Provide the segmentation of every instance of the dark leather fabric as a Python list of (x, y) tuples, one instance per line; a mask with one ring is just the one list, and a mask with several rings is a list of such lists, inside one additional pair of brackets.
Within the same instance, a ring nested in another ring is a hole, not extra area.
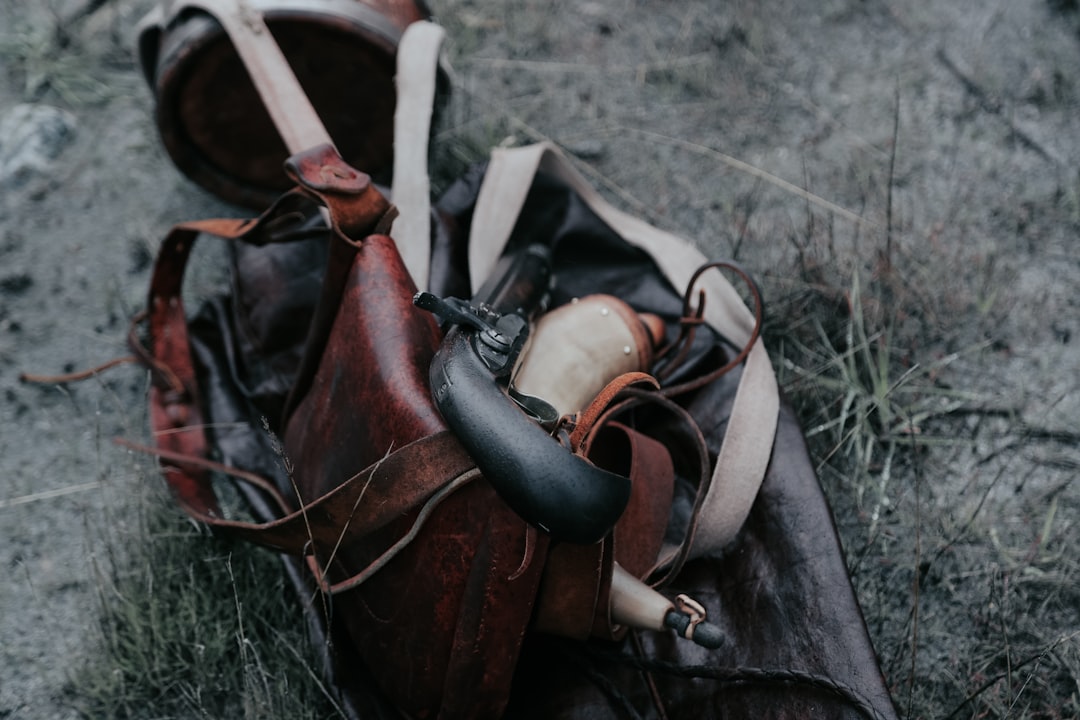
[[(368, 583), (335, 599), (335, 618), (345, 620), (362, 661), (379, 675), (391, 698), (413, 716), (577, 718), (895, 718), (849, 579), (838, 538), (794, 415), (784, 403), (768, 475), (744, 529), (729, 552), (689, 561), (664, 592), (686, 592), (702, 602), (728, 637), (724, 648), (710, 652), (667, 633), (633, 632), (618, 641), (574, 641), (526, 631), (545, 558), (563, 553), (511, 514), (485, 482), (470, 483), (446, 502), (428, 540), (415, 543), (394, 561), (416, 573), (376, 575)], [(289, 253), (308, 259), (312, 250), (291, 242), (274, 261), (257, 259), (268, 248), (249, 248), (237, 256), (237, 289), (266, 287), (257, 302), (235, 297), (210, 303), (193, 326), (208, 419), (213, 422), (243, 422), (250, 428), (215, 433), (215, 445), (234, 465), (273, 472), (259, 417), (272, 408), (295, 407), (284, 425), (272, 417), (270, 429), (282, 434), (313, 497), (395, 445), (442, 428), (415, 380), (439, 339), (433, 328), (411, 318), (408, 300), (358, 282), (364, 263), (381, 266), (392, 260), (384, 241), (376, 238), (358, 257), (319, 365), (302, 396), (286, 403), (288, 369), (299, 367), (298, 352), (287, 347), (264, 353), (275, 341), (299, 337), (296, 328), (316, 314), (317, 294), (307, 282), (282, 282), (278, 270), (293, 266)], [(557, 304), (596, 291), (620, 296), (639, 311), (656, 313), (669, 323), (669, 338), (681, 311), (681, 289), (670, 288), (646, 254), (625, 244), (562, 185), (540, 177), (511, 239), (512, 248), (542, 240), (554, 249)], [(432, 290), (443, 295), (469, 296), (465, 243), (482, 168), (476, 168), (450, 189), (434, 210)], [(682, 537), (696, 492), (698, 460), (672, 415), (643, 408), (619, 420), (667, 448), (672, 475), (668, 539)], [(736, 371), (679, 400), (701, 427), (713, 462), (723, 437), (738, 376)], [(700, 331), (686, 365), (667, 381), (672, 384), (719, 366), (733, 352), (721, 337)], [(359, 717), (393, 717), (363, 673), (344, 671), (337, 678)], [(400, 390), (416, 423), (407, 433), (398, 426), (396, 398), (370, 406), (370, 395)], [(407, 664), (400, 677), (385, 679), (386, 665), (405, 653), (421, 653), (426, 665)], [(425, 647), (425, 630), (440, 633), (452, 629), (450, 647)], [(478, 691), (511, 680), (510, 702)], [(351, 566), (371, 559), (362, 551), (345, 558)], [(601, 557), (578, 561), (602, 573)], [(411, 514), (386, 530), (398, 534)], [(361, 337), (372, 332), (384, 340), (372, 343)], [(423, 684), (408, 673), (428, 673)], [(363, 346), (364, 358), (350, 355)]]
[[(788, 406), (784, 404), (775, 452), (763, 487), (734, 549), (727, 556), (689, 561), (667, 592), (686, 592), (707, 607), (710, 621), (719, 624), (728, 636), (724, 648), (711, 652), (669, 635), (640, 632), (618, 644), (596, 642), (587, 646), (537, 636), (524, 650), (507, 716), (517, 718), (623, 718), (634, 712), (644, 718), (895, 718), (832, 528), (832, 520), (808, 458), (797, 423)], [(648, 674), (637, 668), (641, 659), (661, 663)], [(647, 686), (650, 677), (665, 714), (660, 713)], [(817, 681), (831, 679), (833, 688)]]

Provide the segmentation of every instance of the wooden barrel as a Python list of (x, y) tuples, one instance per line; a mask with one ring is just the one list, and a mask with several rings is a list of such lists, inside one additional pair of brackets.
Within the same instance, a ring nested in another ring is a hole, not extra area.
[[(156, 96), (156, 122), (165, 147), (177, 167), (194, 181), (229, 202), (263, 210), (290, 184), (281, 167), (289, 153), (240, 58), (214, 13), (217, 5), (237, 7), (236, 1), (198, 0), (191, 2), (176, 0), (159, 7), (140, 23), (138, 49), (143, 71)], [(342, 156), (352, 165), (377, 179), (387, 179), (392, 169), (395, 53), (401, 34), (410, 23), (430, 16), (423, 2), (405, 0), (245, 0), (245, 10), (261, 13), (273, 36)]]

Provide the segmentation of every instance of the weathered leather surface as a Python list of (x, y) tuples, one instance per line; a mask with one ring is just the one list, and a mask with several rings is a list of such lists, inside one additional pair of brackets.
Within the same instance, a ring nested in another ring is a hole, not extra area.
[[(391, 239), (377, 232), (394, 211), (364, 175), (347, 166), (328, 145), (292, 157), (286, 167), (301, 186), (254, 221), (208, 221), (177, 226), (163, 243), (153, 275), (147, 317), (149, 348), (132, 343), (152, 371), (151, 416), (168, 483), (185, 511), (211, 527), (305, 558), (323, 583), (341, 584), (332, 602), (309, 607), (316, 622), (326, 622), (368, 670), (346, 672), (351, 687), (362, 678), (381, 688), (378, 694), (352, 692), (343, 703), (351, 708), (393, 708), (415, 717), (499, 716), (504, 708), (544, 562), (547, 541), (505, 506), (479, 474), (455, 437), (445, 429), (426, 386), (427, 369), (440, 335), (431, 316), (412, 307), (413, 285)], [(247, 263), (236, 263), (232, 296), (214, 300), (190, 326), (197, 338), (192, 344), (180, 292), (187, 258), (201, 231), (239, 243)], [(249, 472), (255, 469), (276, 482), (276, 491), (255, 477), (246, 489), (261, 523), (224, 518), (207, 471)], [(328, 206), (331, 229), (311, 232), (312, 198)], [(217, 432), (217, 453), (226, 465), (212, 463), (207, 432)], [(321, 251), (326, 262), (320, 277), (308, 277)], [(297, 282), (281, 282), (282, 268), (297, 268)], [(378, 568), (364, 584), (353, 582), (356, 573)], [(281, 406), (284, 420), (273, 421), (264, 412)], [(298, 588), (301, 599), (312, 595), (309, 588)]]
[[(334, 604), (360, 653), (395, 704), (416, 717), (458, 717), (475, 709), (488, 716), (500, 714), (535, 596), (543, 558), (534, 532), (504, 505), (485, 482), (479, 480), (450, 495), (426, 522), (421, 535), (362, 586), (334, 597)], [(431, 315), (411, 305), (415, 288), (389, 236), (370, 235), (359, 244), (338, 307), (320, 309), (336, 313), (318, 366), (303, 397), (284, 423), (284, 447), (294, 466), (294, 479), (304, 502), (321, 496), (358, 471), (403, 446), (445, 430), (427, 385), (428, 366), (441, 338)], [(418, 507), (362, 542), (341, 544), (331, 576), (340, 581), (376, 560), (396, 538), (405, 534), (414, 521)], [(437, 459), (426, 477), (401, 478), (401, 482), (429, 480), (433, 493), (441, 483)]]
[[(624, 718), (620, 708), (627, 704), (644, 718), (864, 718), (872, 708), (881, 719), (895, 717), (832, 530), (832, 520), (808, 458), (796, 420), (785, 403), (777, 442), (785, 448), (775, 453), (758, 499), (736, 546), (728, 556), (690, 561), (668, 590), (687, 593), (706, 605), (710, 621), (719, 624), (729, 637), (724, 648), (710, 652), (667, 634), (640, 633), (617, 644), (594, 643), (591, 647), (535, 636), (522, 654), (507, 718)], [(643, 673), (632, 662), (643, 657), (669, 666), (650, 673), (666, 715), (656, 709)], [(836, 682), (836, 689), (819, 688), (810, 677), (795, 677), (795, 673), (812, 674)], [(675, 666), (694, 669), (692, 674), (731, 678), (731, 682), (685, 677)], [(836, 691), (844, 690), (862, 700), (867, 710), (861, 711)], [(776, 672), (738, 674), (727, 672), (740, 667)]]
[[(505, 717), (570, 718), (821, 718), (896, 717), (849, 580), (834, 525), (793, 413), (784, 403), (772, 462), (746, 525), (729, 553), (690, 561), (664, 591), (690, 593), (707, 607), (710, 621), (723, 627), (729, 640), (721, 650), (708, 651), (668, 634), (633, 632), (620, 641), (573, 641), (532, 633), (518, 659)], [(390, 581), (365, 584), (362, 598), (350, 604), (352, 592), (336, 599), (336, 618), (353, 617), (352, 635), (369, 670), (382, 671), (398, 649), (424, 653), (424, 630), (453, 626), (453, 652), (436, 658), (428, 670), (445, 679), (441, 690), (404, 705), (412, 714), (423, 717), (440, 691), (441, 717), (496, 717), (504, 712), (499, 702), (484, 702), (476, 689), (513, 664), (514, 654), (498, 651), (475, 662), (459, 662), (473, 652), (499, 647), (499, 613), (516, 604), (530, 608), (535, 586), (507, 584), (482, 569), (508, 563), (516, 568), (528, 552), (544, 554), (543, 535), (534, 538), (511, 516), (479, 510), (500, 505), (489, 486), (477, 482), (466, 487), (439, 529), (462, 542), (413, 545), (399, 560), (430, 572), (414, 574), (407, 592)], [(303, 482), (323, 486), (364, 466), (360, 455), (380, 452), (372, 438), (405, 442), (388, 410), (343, 407), (335, 400), (398, 387), (395, 368), (419, 369), (438, 339), (428, 328), (415, 335), (388, 333), (362, 360), (345, 354), (330, 341), (327, 362), (293, 415), (302, 425), (283, 428), (287, 442), (306, 458), (296, 466), (316, 477)], [(533, 189), (511, 241), (512, 248), (540, 240), (552, 245), (558, 282), (555, 304), (593, 292), (611, 293), (674, 324), (681, 311), (681, 292), (667, 285), (647, 255), (623, 243), (565, 188), (541, 178)], [(258, 341), (239, 347), (227, 301), (221, 301), (192, 326), (199, 345), (209, 419), (252, 417), (257, 389), (243, 379), (259, 375)], [(437, 207), (433, 240), (432, 291), (445, 295), (468, 296), (469, 281), (464, 248), (481, 167), (452, 187)], [(695, 491), (697, 463), (668, 415), (638, 410), (627, 422), (668, 446), (675, 474), (669, 535), (676, 538), (685, 530)], [(722, 439), (738, 375), (737, 371), (680, 400), (701, 427), (714, 460)], [(673, 384), (721, 364), (731, 351), (721, 338), (700, 332), (686, 367), (667, 381)], [(358, 292), (335, 321), (359, 329), (368, 321), (355, 315), (371, 312), (371, 329), (388, 319), (378, 304), (404, 312), (404, 300)], [(359, 717), (395, 717), (359, 671), (337, 675)], [(263, 467), (268, 463), (255, 425), (246, 441), (228, 440), (231, 461), (241, 466)], [(412, 593), (441, 598), (427, 614), (403, 616), (402, 607)], [(304, 304), (276, 284), (266, 288), (262, 303)], [(398, 704), (415, 689), (404, 676), (389, 689)], [(318, 416), (328, 404), (352, 416), (330, 425)], [(440, 426), (420, 402), (418, 434)], [(249, 325), (264, 337), (284, 330), (272, 323)], [(259, 406), (284, 406), (285, 398), (260, 398)], [(256, 274), (257, 263), (247, 260), (238, 272)], [(364, 372), (393, 383), (372, 386)], [(512, 632), (502, 649), (522, 640)], [(447, 586), (442, 573), (459, 578)], [(263, 304), (263, 317), (278, 316)], [(414, 391), (407, 377), (402, 391)]]

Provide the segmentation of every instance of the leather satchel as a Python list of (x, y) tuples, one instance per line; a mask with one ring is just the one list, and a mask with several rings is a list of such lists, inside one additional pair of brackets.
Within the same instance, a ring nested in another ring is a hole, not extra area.
[[(289, 162), (299, 186), (256, 221), (209, 221), (181, 225), (164, 242), (151, 285), (146, 363), (152, 369), (151, 418), (163, 470), (182, 508), (204, 523), (300, 558), (303, 588), (315, 584), (332, 596), (332, 614), (318, 601), (308, 609), (351, 659), (337, 659), (337, 681), (352, 708), (388, 717), (399, 710), (412, 717), (617, 717), (626, 712), (672, 717), (893, 717), (824, 501), (791, 410), (782, 404), (768, 469), (745, 522), (725, 546), (708, 539), (709, 470), (718, 463), (744, 370), (737, 367), (687, 392), (678, 402), (694, 423), (688, 427), (680, 413), (638, 405), (598, 424), (625, 437), (624, 456), (608, 463), (626, 469), (638, 494), (609, 537), (588, 546), (553, 541), (509, 510), (441, 419), (425, 378), (441, 337), (432, 317), (411, 304), (415, 287), (383, 228), (394, 211), (358, 173), (351, 188), (326, 189), (316, 178), (350, 172), (325, 148)], [(653, 258), (619, 237), (560, 179), (542, 175), (532, 183), (516, 234), (534, 240), (539, 210), (546, 214), (559, 285), (554, 305), (591, 292), (619, 292), (636, 307), (669, 319), (672, 334), (683, 317), (683, 298), (666, 283)], [(636, 575), (700, 600), (724, 636), (722, 647), (709, 652), (675, 635), (618, 628), (609, 621), (611, 577), (616, 560)], [(188, 325), (179, 297), (184, 262), (197, 237), (232, 238), (234, 257), (232, 294), (208, 303)], [(438, 208), (450, 220), (437, 229), (432, 263), (451, 269), (432, 286), (467, 293), (465, 255), (449, 228), (467, 226), (481, 175), (479, 169), (450, 191)], [(712, 331), (700, 333), (666, 387), (693, 384), (740, 353)], [(214, 471), (243, 479), (261, 524), (227, 519), (213, 492)], [(325, 228), (313, 199), (330, 208), (331, 228)], [(661, 561), (665, 554), (683, 555), (675, 567)]]
[[(547, 145), (498, 152), (452, 187), (430, 213), (403, 191), (400, 211), (367, 176), (344, 163), (331, 145), (295, 152), (285, 166), (294, 187), (256, 219), (181, 224), (164, 240), (151, 281), (145, 339), (132, 338), (151, 372), (150, 413), (158, 457), (179, 505), (195, 519), (290, 555), (290, 574), (329, 650), (328, 665), (353, 717), (559, 717), (890, 718), (895, 716), (855, 599), (828, 509), (791, 410), (782, 402), (760, 337), (761, 302), (753, 310), (692, 246), (611, 208)], [(565, 453), (628, 481), (627, 503), (597, 543), (573, 542), (522, 515), (497, 478), (484, 475), (482, 453), (440, 411), (429, 371), (443, 349), (447, 324), (413, 304), (418, 289), (443, 298), (473, 298), (500, 261), (533, 245), (546, 247), (551, 259), (550, 313), (600, 293), (660, 320), (661, 350), (643, 387), (636, 375), (618, 378), (591, 405), (551, 430)], [(188, 320), (181, 298), (184, 267), (196, 240), (215, 237), (230, 242), (232, 287)], [(623, 579), (660, 589), (687, 619), (684, 635), (709, 622), (710, 648), (665, 629), (631, 629), (617, 612)], [(216, 500), (215, 476), (239, 478), (255, 519), (238, 520)]]

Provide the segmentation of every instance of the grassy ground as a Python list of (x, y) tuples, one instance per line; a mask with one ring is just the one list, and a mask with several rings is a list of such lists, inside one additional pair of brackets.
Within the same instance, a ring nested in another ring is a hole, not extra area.
[(340, 718), (339, 710), (319, 677), (320, 660), (309, 642), (303, 623), (296, 623), (302, 609), (290, 597), (279, 561), (272, 555), (248, 545), (219, 538), (177, 514), (169, 498), (160, 490), (147, 492), (135, 506), (139, 522), (123, 531), (110, 533), (100, 541), (107, 550), (93, 567), (98, 600), (97, 621), (91, 631), (93, 653), (72, 679), (72, 700), (83, 716), (102, 718), (186, 717), (237, 718)]
[[(848, 563), (885, 674), (902, 715), (913, 718), (1080, 717), (1080, 578), (1078, 574), (1079, 363), (1072, 341), (1080, 331), (1075, 295), (1080, 267), (1074, 244), (1080, 224), (1077, 117), (1080, 93), (1073, 71), (1080, 57), (1076, 3), (991, 4), (976, 10), (964, 3), (823, 3), (812, 10), (781, 0), (724, 4), (473, 2), (449, 0), (434, 7), (449, 34), (455, 96), (435, 148), (442, 184), (495, 144), (550, 138), (572, 151), (584, 171), (615, 203), (696, 241), (709, 255), (736, 257), (762, 278), (769, 304), (767, 338), (782, 385), (797, 405), (843, 538)], [(114, 495), (137, 521), (111, 522), (109, 501), (86, 514), (94, 555), (80, 597), (95, 613), (60, 702), (90, 717), (333, 717), (336, 711), (310, 670), (310, 656), (292, 652), (306, 643), (272, 557), (207, 535), (176, 515), (160, 494), (127, 493), (139, 481), (124, 479)], [(125, 50), (132, 20), (148, 3), (114, 1), (101, 4), (53, 3), (52, 14), (2, 38), (6, 100), (49, 101), (88, 118), (147, 103)], [(9, 330), (0, 343), (5, 389), (23, 410), (4, 417), (9, 427), (44, 417), (59, 430), (69, 415), (84, 428), (93, 412), (131, 415), (97, 432), (138, 432), (141, 382), (104, 387), (117, 401), (94, 402), (94, 389), (35, 395), (9, 382), (19, 358), (34, 358)], [(204, 215), (178, 179), (169, 206), (159, 200), (122, 250), (140, 258), (171, 221)], [(93, 175), (68, 174), (50, 186), (109, 209), (115, 197), (85, 189), (82, 182), (113, 182), (132, 168), (104, 163)], [(147, 278), (143, 267), (113, 280), (111, 310), (135, 305)], [(45, 321), (8, 288), (0, 322), (28, 327)], [(27, 216), (16, 209), (2, 215), (8, 267), (22, 250), (8, 251)], [(0, 523), (12, 517), (21, 489), (0, 505)], [(151, 153), (136, 156), (137, 170), (167, 160)], [(19, 504), (28, 518), (58, 500)], [(0, 693), (4, 695), (21, 676), (8, 669)], [(17, 484), (39, 465), (11, 468)], [(22, 517), (1, 529), (13, 537), (23, 529)], [(30, 568), (22, 550), (10, 567)], [(107, 335), (120, 353), (121, 329)], [(52, 286), (40, 276), (31, 294)]]

